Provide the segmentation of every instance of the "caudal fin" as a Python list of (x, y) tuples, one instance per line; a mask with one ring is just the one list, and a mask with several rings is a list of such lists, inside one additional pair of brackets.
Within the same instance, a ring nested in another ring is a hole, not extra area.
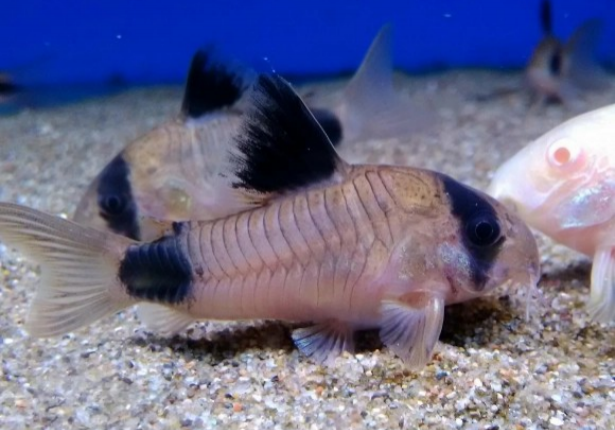
[(117, 276), (119, 264), (127, 246), (134, 242), (126, 238), (98, 231), (55, 216), (49, 215), (33, 209), (10, 203), (0, 203), (0, 240), (26, 254), (42, 267), (41, 281), (27, 319), (26, 326), (29, 333), (38, 337), (46, 337), (64, 334), (89, 324), (109, 314), (116, 312), (133, 303), (126, 294), (119, 282)]
[(587, 21), (577, 29), (566, 44), (565, 48), (568, 64), (567, 77), (573, 85), (581, 89), (590, 90), (602, 90), (607, 88), (611, 85), (609, 77), (605, 71), (600, 66), (596, 59), (596, 52), (602, 33), (603, 23), (597, 19), (593, 19)]
[(391, 56), (391, 50), (392, 40), (391, 35), (392, 29), (391, 25), (385, 25), (380, 31), (372, 43), (360, 67), (344, 90), (343, 98), (336, 111), (341, 120), (344, 134), (343, 138), (344, 142), (359, 139), (364, 140), (372, 138), (383, 139), (394, 137), (402, 138), (420, 131), (423, 131), (435, 122), (434, 116), (424, 108), (411, 100), (408, 95), (402, 94), (393, 87), (393, 64)]

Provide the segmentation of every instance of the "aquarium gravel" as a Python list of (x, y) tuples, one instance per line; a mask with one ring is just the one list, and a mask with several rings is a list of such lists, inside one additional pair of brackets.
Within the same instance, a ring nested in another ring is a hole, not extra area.
[[(341, 356), (331, 367), (319, 366), (297, 352), (289, 336), (291, 325), (274, 322), (234, 323), (199, 323), (169, 340), (155, 335), (138, 322), (132, 308), (69, 335), (50, 339), (30, 339), (22, 327), (39, 278), (39, 270), (0, 243), (0, 428), (5, 429), (152, 429), (156, 428), (219, 429), (512, 429), (615, 429), (615, 327), (589, 323), (584, 304), (588, 294), (589, 260), (539, 237), (544, 276), (529, 302), (530, 318), (525, 320), (528, 291), (501, 288), (495, 296), (448, 308), (438, 352), (428, 366), (418, 373), (406, 370), (399, 359), (382, 347), (374, 333), (360, 335), (358, 353)], [(494, 169), (526, 143), (575, 114), (615, 102), (615, 90), (586, 96), (571, 106), (531, 105), (529, 95), (519, 90), (499, 97), (489, 97), (493, 92), (522, 86), (521, 74), (467, 71), (412, 77), (398, 76), (398, 84), (423, 106), (436, 112), (438, 119), (431, 130), (406, 141), (372, 141), (342, 147), (341, 154), (351, 162), (407, 164), (440, 170), (479, 188), (485, 188)], [(137, 89), (115, 96), (49, 110), (24, 111), (15, 116), (0, 118), (0, 198), (70, 217), (87, 184), (124, 144), (178, 111), (182, 88)], [(336, 89), (339, 81), (325, 85)]]

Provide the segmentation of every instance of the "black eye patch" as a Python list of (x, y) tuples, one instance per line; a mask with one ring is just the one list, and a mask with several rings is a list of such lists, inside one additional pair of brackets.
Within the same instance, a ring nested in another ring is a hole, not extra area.
[(137, 208), (133, 198), (129, 178), (130, 169), (128, 165), (120, 154), (111, 161), (105, 168), (101, 174), (97, 191), (99, 212), (101, 216), (106, 222), (108, 227), (114, 232), (136, 240), (140, 239), (140, 232), (137, 215)]
[(471, 259), (472, 280), (475, 288), (480, 291), (485, 285), (488, 279), (488, 273), (497, 257), (505, 238), (502, 234), (497, 214), (491, 203), (478, 192), (464, 185), (445, 175), (441, 175), (446, 193), (448, 197), (452, 214), (459, 220), (461, 240)]

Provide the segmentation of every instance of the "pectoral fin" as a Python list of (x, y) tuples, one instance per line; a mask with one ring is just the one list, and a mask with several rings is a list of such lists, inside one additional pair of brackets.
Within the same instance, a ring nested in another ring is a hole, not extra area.
[(319, 363), (325, 363), (335, 358), (340, 355), (345, 351), (354, 352), (354, 330), (345, 323), (336, 321), (329, 321), (294, 330), (291, 336), (299, 350)]
[(607, 323), (615, 320), (615, 249), (612, 247), (601, 247), (595, 252), (591, 274), (591, 293), (588, 305), (588, 309), (592, 318), (599, 322)]
[(411, 368), (417, 369), (426, 365), (432, 355), (441, 331), (444, 315), (444, 299), (427, 293), (418, 292), (405, 295), (399, 299), (383, 301), (381, 307), (382, 321), (380, 331), (381, 340)]

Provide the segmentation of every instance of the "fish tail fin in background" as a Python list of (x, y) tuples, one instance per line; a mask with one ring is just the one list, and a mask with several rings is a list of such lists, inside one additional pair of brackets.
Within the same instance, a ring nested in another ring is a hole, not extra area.
[(593, 19), (585, 22), (577, 29), (567, 42), (564, 48), (567, 65), (567, 77), (573, 85), (581, 89), (590, 90), (599, 90), (608, 88), (610, 84), (608, 75), (596, 60), (596, 53), (602, 33), (603, 25), (602, 21), (598, 19)]
[(358, 139), (365, 140), (370, 138), (383, 139), (395, 137), (402, 138), (418, 132), (423, 131), (436, 121), (432, 114), (411, 100), (408, 94), (400, 94), (393, 84), (392, 37), (392, 26), (388, 23), (379, 32), (372, 43), (358, 70), (344, 89), (341, 100), (336, 111), (342, 123), (344, 131), (344, 141), (350, 141)]
[(47, 214), (33, 209), (10, 203), (0, 203), (0, 239), (7, 245), (15, 248), (41, 264), (41, 281), (26, 322), (26, 328), (31, 335), (39, 337), (46, 337), (64, 334), (89, 324), (105, 316), (116, 312), (134, 303), (127, 295), (118, 278), (118, 269), (126, 248), (134, 242), (129, 239), (82, 226), (67, 220)]

